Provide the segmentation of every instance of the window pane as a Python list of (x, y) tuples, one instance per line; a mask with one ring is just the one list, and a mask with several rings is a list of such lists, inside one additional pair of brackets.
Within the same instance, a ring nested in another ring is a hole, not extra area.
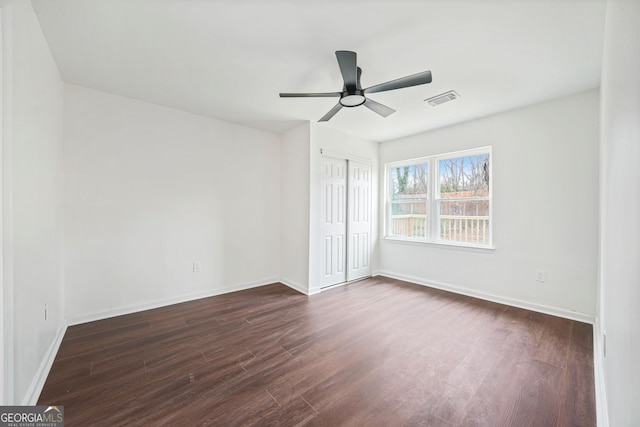
[(439, 223), (439, 235), (441, 240), (459, 242), (479, 244), (489, 244), (489, 200), (466, 200), (462, 201), (448, 200), (438, 201)]
[(418, 198), (427, 198), (428, 178), (428, 163), (417, 164), (393, 167), (389, 169), (389, 180), (391, 184), (391, 200), (402, 200)]
[(426, 199), (420, 200), (391, 202), (391, 235), (396, 237), (419, 238), (425, 238), (427, 230), (427, 218)]
[(391, 184), (390, 227), (391, 235), (396, 237), (415, 238), (425, 238), (427, 233), (427, 210), (428, 176), (428, 162), (394, 167), (389, 169), (389, 180)]
[(446, 198), (483, 197), (489, 197), (490, 158), (488, 152), (479, 154), (439, 160), (439, 172), (440, 198)]

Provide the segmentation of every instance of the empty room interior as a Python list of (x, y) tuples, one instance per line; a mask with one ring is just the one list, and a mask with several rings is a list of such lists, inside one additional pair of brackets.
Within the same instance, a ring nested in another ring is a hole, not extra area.
[(636, 426), (640, 425), (640, 20), (639, 0), (336, 1), (0, 0), (2, 257), (0, 404), (34, 406), (63, 411), (67, 425), (586, 426)]

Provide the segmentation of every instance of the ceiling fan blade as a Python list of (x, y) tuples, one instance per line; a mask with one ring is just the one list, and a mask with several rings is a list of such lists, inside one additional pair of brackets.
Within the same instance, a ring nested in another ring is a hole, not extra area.
[(342, 104), (338, 103), (327, 113), (319, 120), (319, 122), (323, 122), (328, 121), (339, 111), (342, 109)]
[(286, 98), (293, 97), (339, 97), (341, 96), (341, 92), (330, 92), (326, 93), (279, 93), (280, 97)]
[(364, 93), (373, 93), (409, 87), (419, 85), (430, 83), (432, 80), (431, 70), (404, 77), (387, 82), (372, 86), (368, 88), (364, 89)]
[(357, 56), (355, 52), (349, 51), (336, 51), (335, 53), (346, 88), (348, 92), (352, 93), (356, 90), (358, 77), (357, 74)]
[(368, 97), (363, 105), (383, 117), (386, 117), (397, 111), (393, 109), (370, 99)]

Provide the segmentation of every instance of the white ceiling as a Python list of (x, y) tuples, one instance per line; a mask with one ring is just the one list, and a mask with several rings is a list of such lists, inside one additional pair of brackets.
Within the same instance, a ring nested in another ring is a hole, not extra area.
[[(334, 52), (338, 50), (356, 50), (364, 87), (427, 70), (433, 71), (432, 84), (370, 95), (372, 99), (398, 110), (386, 119), (363, 107), (344, 109), (325, 125), (372, 140), (387, 140), (594, 88), (599, 86), (606, 0), (471, 0), (465, 1), (267, 0), (32, 0), (33, 4), (64, 81), (202, 115), (272, 131), (284, 131), (306, 120), (316, 121), (337, 103), (337, 98), (279, 99), (278, 92), (312, 92), (341, 91), (342, 81)], [(423, 99), (454, 89), (461, 95), (461, 99), (431, 108)]]

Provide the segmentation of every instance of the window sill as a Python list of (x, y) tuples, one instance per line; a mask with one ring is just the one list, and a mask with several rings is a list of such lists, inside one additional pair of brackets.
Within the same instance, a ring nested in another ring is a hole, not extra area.
[(385, 237), (381, 240), (384, 242), (404, 244), (436, 247), (446, 249), (459, 250), (475, 252), (493, 253), (496, 248), (492, 245), (480, 245), (466, 244), (451, 242), (430, 241), (406, 239), (391, 237)]

